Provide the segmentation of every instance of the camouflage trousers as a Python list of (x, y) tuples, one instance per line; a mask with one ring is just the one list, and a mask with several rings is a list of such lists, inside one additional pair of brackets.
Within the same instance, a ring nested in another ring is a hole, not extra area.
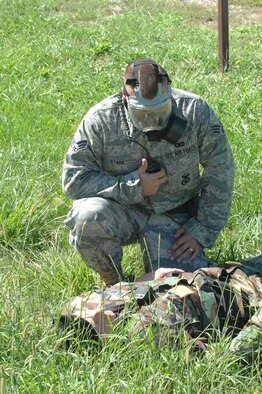
[(139, 242), (142, 250), (145, 269), (146, 273), (159, 267), (174, 267), (183, 269), (190, 272), (200, 268), (207, 267), (208, 263), (203, 254), (198, 255), (196, 259), (191, 263), (187, 261), (183, 263), (179, 263), (170, 259), (169, 248), (175, 242), (174, 233), (180, 227), (189, 219), (189, 214), (185, 213), (165, 214), (161, 214), (147, 213), (133, 205), (124, 206), (112, 200), (98, 197), (92, 197), (74, 201), (72, 210), (68, 214), (65, 224), (70, 227), (70, 236), (69, 241), (80, 254), (85, 263), (99, 274), (108, 286), (120, 281), (123, 277), (121, 262), (123, 254), (123, 246)]

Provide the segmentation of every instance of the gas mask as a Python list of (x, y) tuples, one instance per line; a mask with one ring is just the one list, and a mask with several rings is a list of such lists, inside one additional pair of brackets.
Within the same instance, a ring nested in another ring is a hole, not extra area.
[[(186, 126), (186, 119), (177, 114), (173, 113), (172, 108), (171, 89), (170, 85), (171, 81), (163, 68), (157, 63), (149, 59), (142, 60), (134, 61), (134, 77), (126, 80), (123, 89), (123, 94), (125, 98), (127, 108), (131, 121), (135, 127), (146, 135), (149, 141), (159, 141), (163, 138), (174, 144), (176, 143), (182, 134)], [(142, 96), (139, 89), (138, 72), (139, 66), (142, 64), (152, 64), (156, 69), (158, 83), (158, 88), (157, 95), (152, 99), (148, 99)], [(131, 85), (135, 95), (129, 95), (125, 87), (125, 85)], [(162, 82), (165, 77), (168, 83), (164, 87)]]

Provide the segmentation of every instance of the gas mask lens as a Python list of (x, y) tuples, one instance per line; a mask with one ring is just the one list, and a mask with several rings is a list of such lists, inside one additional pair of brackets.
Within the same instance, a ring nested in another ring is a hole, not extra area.
[(172, 103), (170, 98), (159, 105), (151, 107), (141, 107), (143, 106), (138, 107), (131, 103), (128, 103), (128, 111), (132, 122), (136, 128), (142, 131), (159, 130), (164, 129), (167, 125), (171, 113), (172, 107)]

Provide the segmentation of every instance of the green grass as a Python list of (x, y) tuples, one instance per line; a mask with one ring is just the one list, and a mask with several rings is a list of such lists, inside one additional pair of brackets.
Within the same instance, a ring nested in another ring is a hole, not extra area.
[[(261, 195), (262, 185), (261, 160), (262, 148), (261, 125), (261, 25), (252, 23), (241, 24), (232, 22), (230, 32), (230, 70), (222, 76), (218, 72), (216, 10), (177, 2), (149, 0), (127, 2), (109, 1), (2, 0), (0, 20), (0, 88), (1, 105), (0, 120), (0, 276), (1, 280), (0, 299), (0, 393), (179, 393), (239, 393), (259, 393), (261, 385), (261, 373), (256, 365), (250, 368), (242, 367), (225, 353), (226, 341), (210, 355), (194, 356), (188, 366), (184, 348), (176, 351), (167, 347), (159, 351), (153, 344), (129, 345), (125, 335), (115, 337), (101, 350), (65, 351), (63, 341), (52, 327), (52, 320), (58, 313), (65, 300), (100, 283), (95, 274), (88, 269), (67, 243), (68, 232), (63, 225), (63, 220), (72, 202), (65, 198), (61, 189), (61, 170), (64, 156), (78, 123), (90, 106), (113, 92), (120, 90), (123, 70), (130, 59), (148, 55), (157, 60), (168, 70), (174, 86), (194, 92), (204, 97), (214, 109), (224, 124), (234, 153), (236, 165), (236, 178), (230, 219), (208, 256), (221, 262), (261, 254)], [(126, 272), (142, 273), (142, 260), (138, 246), (126, 247), (123, 263)], [(261, 1), (241, 1), (241, 5), (261, 12)]]

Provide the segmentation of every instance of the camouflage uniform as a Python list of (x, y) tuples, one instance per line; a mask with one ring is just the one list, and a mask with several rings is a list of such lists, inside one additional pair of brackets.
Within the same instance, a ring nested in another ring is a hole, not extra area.
[[(192, 273), (184, 273), (177, 277), (169, 277), (159, 281), (153, 281), (141, 283), (129, 283), (121, 282), (103, 290), (97, 290), (90, 294), (84, 294), (71, 300), (65, 307), (61, 315), (64, 327), (71, 321), (86, 321), (86, 312), (100, 306), (105, 310), (113, 311), (118, 315), (117, 322), (124, 320), (128, 327), (131, 338), (147, 338), (147, 334), (160, 345), (172, 339), (184, 337), (199, 348), (205, 350), (209, 339), (215, 341), (221, 337), (221, 333), (233, 336), (230, 348), (232, 352), (242, 351), (250, 356), (253, 351), (258, 351), (261, 344), (262, 334), (262, 274), (256, 274), (248, 275), (236, 265), (228, 269), (214, 268), (203, 268)], [(139, 297), (141, 286), (148, 289), (144, 298)], [(260, 256), (260, 272), (262, 260)], [(99, 336), (103, 337), (100, 331)]]
[[(66, 195), (74, 200), (73, 207), (65, 222), (70, 228), (70, 242), (80, 253), (84, 261), (101, 275), (108, 284), (116, 283), (122, 275), (121, 264), (122, 246), (138, 241), (146, 251), (144, 255), (146, 272), (152, 266), (179, 267), (192, 271), (198, 268), (207, 266), (207, 262), (203, 256), (199, 255), (192, 264), (179, 264), (170, 260), (168, 250), (174, 242), (174, 231), (181, 226), (204, 247), (211, 247), (227, 221), (232, 197), (234, 167), (232, 153), (221, 123), (203, 99), (188, 92), (172, 89), (173, 112), (183, 116), (188, 122), (181, 137), (175, 145), (163, 139), (159, 142), (149, 142), (144, 134), (133, 127), (120, 95), (116, 94), (95, 105), (86, 115), (80, 124), (66, 156), (63, 171), (63, 188)], [(149, 197), (144, 197), (138, 172), (142, 158), (147, 156), (145, 149), (166, 169), (169, 181), (159, 188), (158, 193)], [(192, 216), (185, 204), (197, 195), (200, 195), (197, 212)], [(200, 163), (204, 169), (200, 175)]]

